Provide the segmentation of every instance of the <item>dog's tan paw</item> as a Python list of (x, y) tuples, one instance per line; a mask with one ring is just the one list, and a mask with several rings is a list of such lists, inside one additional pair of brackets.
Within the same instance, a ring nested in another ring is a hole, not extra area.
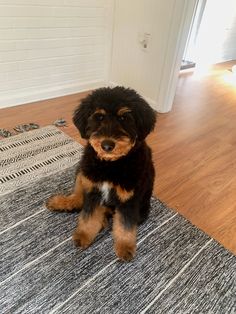
[(83, 231), (75, 231), (73, 235), (72, 234), (72, 238), (76, 246), (80, 247), (81, 249), (85, 249), (91, 245), (92, 241), (91, 237), (85, 232)]
[(46, 201), (46, 206), (49, 210), (54, 211), (71, 211), (74, 209), (74, 205), (70, 198), (68, 196), (60, 195), (56, 195), (48, 199), (47, 203)]
[(120, 260), (120, 261), (127, 262), (131, 261), (134, 257), (136, 252), (136, 247), (135, 245), (125, 244), (119, 243), (121, 244), (116, 244), (114, 248), (117, 256)]

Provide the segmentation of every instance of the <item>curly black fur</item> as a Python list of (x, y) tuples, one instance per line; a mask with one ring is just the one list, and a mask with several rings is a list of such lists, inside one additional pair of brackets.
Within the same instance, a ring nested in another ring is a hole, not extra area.
[(74, 243), (84, 249), (91, 245), (99, 232), (107, 223), (107, 215), (113, 215), (113, 226), (114, 250), (119, 259), (123, 261), (129, 261), (134, 257), (136, 249), (136, 243), (137, 225), (145, 220), (148, 216), (155, 172), (153, 167), (151, 151), (145, 141), (146, 136), (153, 130), (156, 120), (155, 113), (142, 97), (133, 90), (122, 87), (102, 88), (95, 91), (84, 99), (75, 112), (73, 119), (83, 138), (87, 139), (87, 145), (78, 168), (74, 190), (70, 195), (54, 195), (46, 202), (47, 208), (53, 211), (65, 211), (70, 212), (76, 209), (81, 211), (77, 227), (73, 235)]
[[(105, 160), (99, 157), (96, 151), (92, 145), (88, 143), (85, 149), (78, 171), (93, 182), (97, 183), (110, 182), (115, 186), (119, 186), (126, 191), (133, 191), (132, 197), (125, 201), (121, 201), (113, 188), (110, 192), (109, 197), (105, 205), (118, 210), (121, 214), (126, 228), (130, 228), (134, 225), (144, 221), (148, 215), (154, 179), (154, 169), (152, 161), (151, 151), (145, 141), (146, 136), (154, 129), (156, 119), (156, 115), (152, 108), (148, 105), (144, 99), (133, 90), (122, 87), (116, 87), (114, 88), (102, 88), (95, 91), (83, 100), (75, 112), (73, 119), (74, 123), (79, 130), (82, 137), (89, 140), (91, 136), (114, 139), (114, 141), (124, 137), (129, 138), (130, 142), (132, 146), (128, 152), (115, 160)], [(86, 206), (82, 209), (89, 214), (97, 203), (101, 202), (102, 196), (101, 191), (95, 189), (86, 196)], [(121, 108), (127, 108), (121, 116), (117, 114)]]

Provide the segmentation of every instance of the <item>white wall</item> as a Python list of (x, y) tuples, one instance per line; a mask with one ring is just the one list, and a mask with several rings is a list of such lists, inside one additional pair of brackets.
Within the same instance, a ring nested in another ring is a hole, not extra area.
[[(115, 0), (115, 15), (113, 39), (113, 50), (110, 79), (114, 85), (122, 85), (134, 88), (144, 96), (154, 108), (161, 112), (168, 112), (171, 108), (175, 92), (175, 88), (178, 77), (178, 73), (192, 16), (196, 2), (195, 0)], [(144, 32), (151, 33), (149, 51), (143, 51), (139, 42), (139, 35)]]
[(211, 64), (224, 61), (236, 59), (236, 0), (207, 0), (206, 5), (201, 24), (195, 52), (197, 64), (200, 66), (204, 66), (206, 64)]
[(111, 48), (112, 20), (113, 0), (0, 0), (0, 107), (14, 105), (58, 96), (76, 92), (104, 85), (107, 81), (110, 62)]
[[(0, 0), (0, 107), (14, 105), (73, 93), (106, 85), (110, 83), (132, 87), (144, 96), (154, 108), (161, 112), (166, 112), (171, 109), (180, 65), (193, 11), (197, 0), (49, 0)], [(143, 51), (139, 42), (139, 34), (146, 32), (151, 33), (150, 44), (147, 51)]]

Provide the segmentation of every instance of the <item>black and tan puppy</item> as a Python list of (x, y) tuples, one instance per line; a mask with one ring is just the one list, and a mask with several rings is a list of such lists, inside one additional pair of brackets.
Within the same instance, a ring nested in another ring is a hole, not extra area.
[(154, 180), (154, 169), (150, 149), (145, 142), (145, 138), (153, 130), (156, 119), (155, 113), (147, 103), (133, 90), (120, 87), (114, 88), (102, 88), (95, 91), (83, 100), (75, 112), (73, 120), (82, 137), (88, 140), (88, 142), (78, 168), (75, 186), (72, 194), (67, 196), (59, 195), (54, 196), (48, 200), (47, 206), (50, 210), (63, 211), (81, 210), (77, 228), (73, 236), (75, 243), (82, 248), (86, 248), (92, 243), (99, 232), (107, 223), (107, 214), (113, 214), (113, 232), (115, 253), (122, 260), (127, 261), (132, 259), (135, 254), (137, 226), (147, 218), (149, 210)]

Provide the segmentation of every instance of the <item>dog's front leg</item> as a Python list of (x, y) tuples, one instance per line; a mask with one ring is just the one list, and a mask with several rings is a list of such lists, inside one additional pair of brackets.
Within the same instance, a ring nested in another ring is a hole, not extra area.
[(46, 206), (49, 210), (53, 211), (66, 212), (70, 212), (74, 210), (74, 209), (81, 210), (81, 209), (83, 205), (84, 192), (83, 181), (83, 176), (80, 174), (78, 174), (76, 180), (74, 190), (72, 194), (68, 195), (62, 195), (60, 194), (53, 196), (46, 201)]
[(123, 216), (125, 215), (120, 210), (116, 210), (113, 219), (113, 228), (114, 248), (115, 252), (118, 258), (122, 261), (129, 261), (135, 256), (136, 250), (136, 243), (137, 225), (135, 222), (131, 223), (127, 221), (128, 218)]
[(97, 235), (104, 226), (105, 228), (106, 222), (106, 211), (107, 211), (106, 207), (105, 207), (98, 205), (92, 210), (93, 211), (87, 212), (83, 209), (78, 220), (78, 224), (76, 230), (73, 235), (73, 239), (75, 243), (75, 245), (80, 247), (83, 249), (87, 248), (94, 240)]

